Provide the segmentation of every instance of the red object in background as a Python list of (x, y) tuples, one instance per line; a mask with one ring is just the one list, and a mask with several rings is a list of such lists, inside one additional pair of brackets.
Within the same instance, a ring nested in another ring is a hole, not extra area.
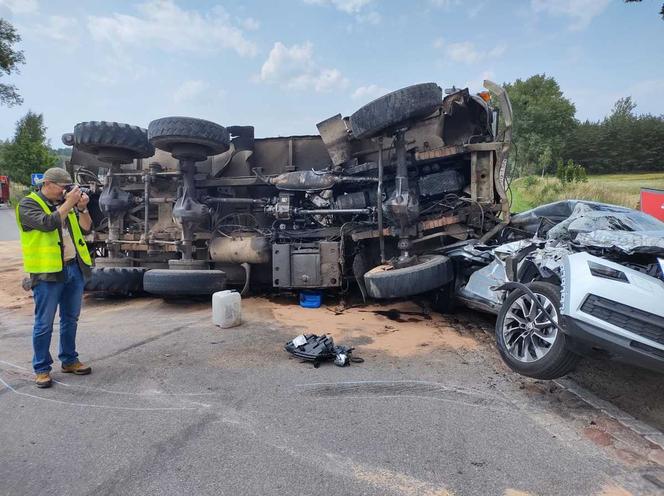
[(640, 196), (640, 207), (642, 211), (660, 220), (664, 221), (664, 190), (642, 188)]
[(10, 199), (9, 184), (9, 178), (6, 176), (0, 176), (0, 204), (4, 203), (8, 204)]

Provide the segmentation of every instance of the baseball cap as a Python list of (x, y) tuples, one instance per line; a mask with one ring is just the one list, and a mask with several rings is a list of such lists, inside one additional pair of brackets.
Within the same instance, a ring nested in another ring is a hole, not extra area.
[(47, 180), (53, 182), (61, 184), (70, 184), (73, 182), (71, 177), (69, 173), (64, 169), (57, 167), (53, 167), (46, 170), (40, 183), (40, 184)]

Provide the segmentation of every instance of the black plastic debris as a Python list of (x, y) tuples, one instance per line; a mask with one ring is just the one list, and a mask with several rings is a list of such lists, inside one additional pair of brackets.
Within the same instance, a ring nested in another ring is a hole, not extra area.
[(334, 360), (335, 365), (343, 367), (349, 365), (351, 361), (360, 362), (362, 359), (353, 359), (352, 354), (353, 348), (341, 345), (337, 346), (335, 345), (332, 337), (326, 335), (320, 336), (312, 334), (298, 336), (284, 346), (284, 350), (305, 361), (313, 362), (314, 367), (318, 367), (322, 361)]

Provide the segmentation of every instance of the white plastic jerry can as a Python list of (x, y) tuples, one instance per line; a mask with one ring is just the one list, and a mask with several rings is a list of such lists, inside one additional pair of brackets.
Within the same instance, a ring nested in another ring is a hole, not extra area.
[(223, 328), (230, 328), (241, 324), (241, 297), (238, 292), (230, 290), (225, 290), (216, 292), (212, 295), (212, 315), (214, 324)]

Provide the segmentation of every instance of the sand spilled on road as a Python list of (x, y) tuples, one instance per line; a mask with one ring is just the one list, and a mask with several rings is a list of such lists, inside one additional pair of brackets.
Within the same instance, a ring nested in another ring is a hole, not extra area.
[(250, 298), (243, 301), (243, 313), (247, 319), (257, 322), (275, 320), (282, 325), (296, 328), (298, 332), (320, 334), (329, 333), (339, 344), (351, 344), (356, 343), (364, 349), (382, 351), (397, 356), (408, 356), (429, 352), (432, 347), (475, 349), (479, 343), (470, 335), (464, 335), (454, 328), (447, 317), (434, 313), (428, 315), (424, 314), (422, 308), (413, 302), (399, 302), (382, 305), (369, 305), (341, 310), (337, 308), (324, 306), (316, 309), (304, 309), (295, 302), (288, 304), (271, 301), (265, 298)]
[[(412, 302), (399, 302), (382, 305), (374, 304), (343, 309), (331, 306), (325, 306), (315, 309), (306, 309), (299, 306), (296, 300), (273, 300), (257, 297), (243, 298), (243, 315), (246, 320), (256, 322), (272, 322), (276, 320), (280, 325), (295, 328), (294, 332), (321, 334), (330, 333), (338, 343), (359, 346), (364, 350), (383, 351), (395, 356), (408, 356), (427, 353), (434, 347), (453, 349), (475, 349), (478, 345), (477, 341), (460, 326), (452, 324), (449, 318), (436, 313), (426, 314), (421, 307)], [(0, 246), (0, 309), (27, 315), (33, 312), (32, 293), (23, 290), (21, 284), (24, 277), (19, 241), (1, 241)], [(152, 299), (134, 299), (97, 302), (92, 298), (86, 297), (85, 306), (94, 306), (96, 314), (119, 311), (146, 310), (159, 305)], [(185, 305), (191, 312), (196, 306)]]
[(22, 280), (26, 276), (23, 270), (20, 243), (19, 241), (2, 241), (0, 244), (0, 308), (13, 311), (19, 311), (22, 313), (32, 313), (32, 297), (31, 292), (24, 291), (22, 287)]

